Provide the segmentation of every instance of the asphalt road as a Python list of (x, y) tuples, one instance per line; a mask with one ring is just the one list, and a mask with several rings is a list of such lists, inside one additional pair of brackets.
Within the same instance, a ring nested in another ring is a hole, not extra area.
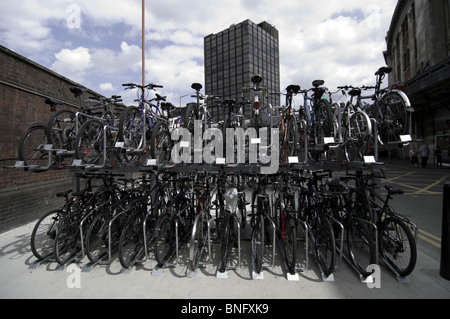
[[(383, 184), (399, 186), (406, 191), (405, 195), (396, 197), (392, 203), (399, 212), (415, 222), (420, 231), (418, 242), (418, 258), (416, 268), (406, 283), (398, 281), (383, 263), (380, 263), (380, 287), (370, 287), (362, 281), (350, 265), (344, 259), (336, 270), (331, 281), (324, 281), (312, 257), (309, 258), (309, 266), (292, 279), (287, 277), (277, 246), (274, 266), (263, 271), (263, 278), (256, 280), (252, 279), (250, 251), (249, 241), (243, 241), (242, 245), (241, 264), (237, 269), (228, 271), (227, 278), (217, 279), (217, 264), (216, 255), (219, 248), (213, 245), (211, 255), (213, 262), (202, 268), (194, 278), (186, 276), (187, 261), (187, 249), (181, 249), (179, 261), (175, 268), (166, 269), (161, 273), (154, 272), (155, 263), (152, 259), (128, 273), (124, 273), (117, 259), (113, 260), (111, 264), (90, 269), (86, 267), (87, 259), (62, 269), (55, 263), (48, 263), (37, 266), (29, 244), (33, 223), (0, 235), (0, 299), (17, 298), (72, 298), (79, 299), (102, 298), (121, 299), (134, 298), (157, 299), (184, 299), (172, 311), (181, 314), (184, 306), (200, 304), (202, 299), (216, 299), (220, 300), (237, 299), (256, 300), (260, 302), (271, 299), (425, 299), (450, 299), (450, 282), (439, 276), (440, 265), (442, 205), (443, 201), (442, 189), (445, 182), (450, 182), (450, 169), (429, 168), (424, 170), (410, 167), (406, 161), (385, 164), (386, 179), (381, 180)], [(270, 253), (267, 262), (272, 262)], [(303, 253), (303, 265), (306, 260)]]

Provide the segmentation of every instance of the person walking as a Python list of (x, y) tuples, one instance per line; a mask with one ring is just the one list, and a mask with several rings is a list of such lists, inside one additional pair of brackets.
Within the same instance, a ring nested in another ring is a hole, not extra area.
[(442, 168), (442, 152), (439, 146), (436, 146), (436, 148), (434, 154), (436, 157), (436, 164), (437, 166)]
[(411, 166), (414, 167), (418, 167), (418, 157), (417, 152), (415, 146), (412, 146), (409, 153), (411, 161)]
[(427, 167), (428, 160), (430, 151), (428, 145), (426, 145), (422, 148), (421, 153), (422, 167), (423, 169)]

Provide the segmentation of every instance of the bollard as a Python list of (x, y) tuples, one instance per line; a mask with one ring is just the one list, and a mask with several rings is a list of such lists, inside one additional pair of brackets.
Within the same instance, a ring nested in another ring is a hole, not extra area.
[(443, 210), (442, 235), (441, 254), (440, 276), (447, 280), (450, 280), (450, 183), (446, 183), (444, 187)]

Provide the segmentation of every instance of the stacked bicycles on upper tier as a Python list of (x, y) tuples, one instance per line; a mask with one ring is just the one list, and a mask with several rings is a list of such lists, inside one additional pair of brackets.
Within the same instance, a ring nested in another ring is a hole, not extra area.
[[(163, 87), (152, 83), (145, 86), (133, 84), (123, 84), (128, 89), (138, 88), (139, 100), (139, 106), (128, 107), (118, 114), (112, 113), (112, 106), (122, 101), (120, 96), (113, 96), (107, 99), (90, 96), (88, 101), (98, 104), (88, 108), (83, 104), (82, 97), (86, 90), (78, 87), (71, 87), (70, 91), (80, 100), (80, 107), (76, 112), (66, 109), (60, 110), (53, 114), (47, 123), (33, 123), (21, 139), (19, 146), (19, 157), (22, 162), (15, 167), (25, 167), (35, 171), (44, 171), (51, 168), (59, 168), (70, 165), (81, 166), (90, 166), (96, 168), (110, 167), (116, 164), (128, 163), (140, 160), (144, 157), (153, 158), (159, 158), (164, 162), (170, 152), (170, 130), (178, 126), (181, 121), (181, 110), (176, 108), (163, 97), (157, 93), (155, 98), (148, 100), (148, 91)], [(64, 103), (50, 99), (45, 99), (52, 113)]]

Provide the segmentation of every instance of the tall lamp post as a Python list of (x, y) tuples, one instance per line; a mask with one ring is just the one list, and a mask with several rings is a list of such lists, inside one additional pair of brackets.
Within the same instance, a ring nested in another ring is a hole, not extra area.
[(142, 0), (142, 86), (145, 86), (145, 0)]

